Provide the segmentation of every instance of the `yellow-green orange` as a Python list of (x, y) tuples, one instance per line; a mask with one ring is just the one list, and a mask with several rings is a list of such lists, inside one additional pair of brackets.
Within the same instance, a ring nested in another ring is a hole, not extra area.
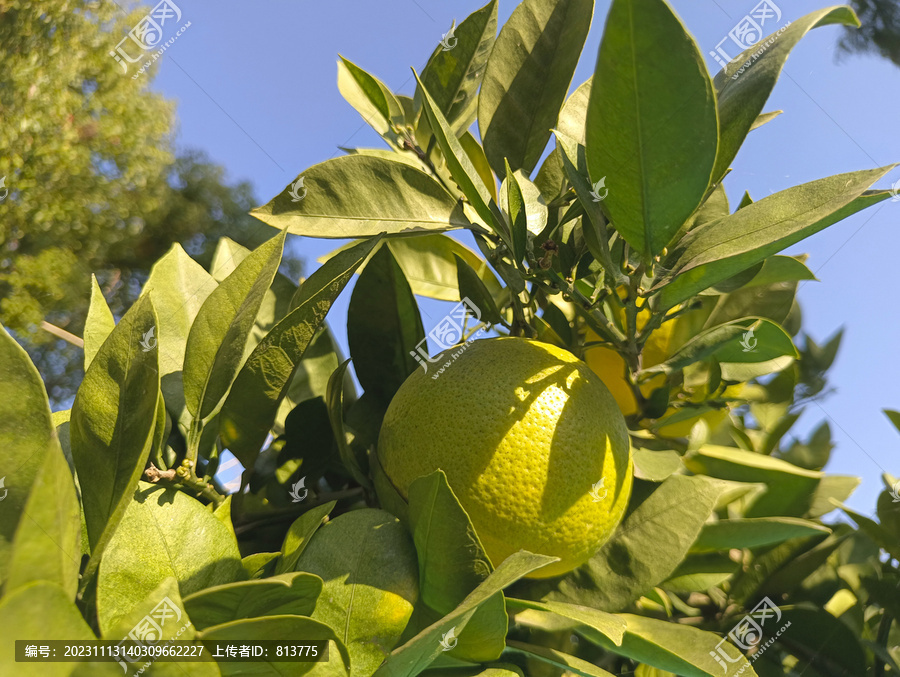
[(405, 499), (414, 479), (442, 469), (495, 566), (520, 548), (560, 559), (534, 573), (535, 578), (562, 574), (587, 561), (610, 536), (623, 516), (630, 493), (633, 473), (628, 432), (616, 402), (599, 378), (571, 353), (545, 343), (519, 338), (479, 340), (444, 356), (451, 364), (439, 375), (436, 366), (416, 370), (396, 393), (385, 415), (377, 453), (386, 475)]

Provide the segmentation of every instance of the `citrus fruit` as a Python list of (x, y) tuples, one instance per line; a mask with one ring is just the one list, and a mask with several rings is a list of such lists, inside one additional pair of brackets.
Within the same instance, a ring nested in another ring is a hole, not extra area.
[(377, 454), (384, 473), (404, 499), (413, 480), (441, 469), (462, 506), (466, 510), (489, 558), (496, 565), (520, 549), (556, 557), (560, 560), (535, 571), (531, 577), (542, 578), (562, 574), (587, 561), (609, 537), (623, 516), (630, 493), (633, 473), (628, 432), (623, 417), (609, 391), (587, 365), (565, 350), (534, 340), (508, 337), (476, 341), (451, 353), (443, 371), (417, 369), (397, 391), (384, 417)]

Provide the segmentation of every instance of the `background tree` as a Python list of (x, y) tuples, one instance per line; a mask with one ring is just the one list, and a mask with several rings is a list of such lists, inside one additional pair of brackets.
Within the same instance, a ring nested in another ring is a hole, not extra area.
[(94, 271), (113, 312), (118, 316), (134, 300), (149, 267), (174, 242), (184, 243), (201, 261), (211, 259), (210, 243), (225, 235), (253, 247), (269, 236), (246, 214), (255, 202), (249, 184), (227, 185), (223, 170), (197, 151), (175, 155), (173, 133), (174, 105), (149, 89), (153, 71), (135, 80), (125, 74), (108, 52), (146, 11), (136, 10), (126, 17), (114, 3), (51, 0), (42, 3), (0, 1), (0, 116), (4, 120), (0, 134), (0, 173), (9, 192), (0, 205), (0, 319), (23, 343), (46, 379), (51, 398), (61, 402), (71, 397), (81, 372), (80, 350), (40, 328), (45, 321), (80, 337), (90, 292), (88, 271)]
[(895, 0), (851, 0), (850, 4), (858, 15), (862, 24), (860, 29), (846, 28), (838, 47), (846, 53), (876, 53), (885, 58), (889, 59), (896, 65), (900, 66), (900, 4)]

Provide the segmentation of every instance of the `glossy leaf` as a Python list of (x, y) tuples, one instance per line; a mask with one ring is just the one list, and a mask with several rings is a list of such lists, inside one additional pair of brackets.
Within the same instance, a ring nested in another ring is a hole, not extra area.
[(4, 595), (8, 593), (33, 581), (47, 581), (59, 585), (72, 600), (77, 590), (81, 559), (81, 510), (70, 468), (59, 446), (52, 444), (33, 483), (15, 535), (12, 554), (4, 584)]
[(810, 521), (788, 517), (770, 517), (768, 518), (742, 519), (731, 519), (705, 524), (691, 550), (697, 552), (724, 550), (735, 548), (754, 548), (783, 542), (790, 539), (830, 533), (828, 528)]
[(403, 122), (403, 110), (401, 104), (385, 84), (342, 56), (338, 64), (338, 88), (342, 95), (360, 114), (366, 123), (373, 127), (379, 134), (396, 142), (396, 135), (392, 129)]
[(890, 197), (887, 191), (865, 192), (867, 188), (893, 167), (832, 176), (785, 190), (746, 206), (730, 216), (689, 232), (675, 247), (670, 256), (672, 271), (653, 288), (660, 292), (661, 308), (669, 308), (703, 290), (759, 262), (785, 248), (865, 208)]
[(821, 608), (786, 607), (782, 609), (782, 614), (777, 627), (790, 626), (785, 631), (784, 643), (788, 646), (791, 653), (799, 659), (795, 668), (800, 672), (812, 672), (818, 666), (828, 666), (830, 674), (865, 675), (869, 671), (866, 653), (857, 633), (841, 618), (837, 618), (826, 610)]
[[(847, 7), (833, 7), (813, 12), (793, 21), (774, 37), (765, 38), (735, 58), (715, 77), (720, 125), (720, 148), (713, 176), (715, 182), (724, 175), (737, 154), (748, 132), (754, 127), (791, 51), (808, 31), (818, 26), (837, 24), (859, 27), (859, 22), (851, 8)], [(764, 47), (765, 51), (757, 58), (750, 57)]]
[[(292, 184), (268, 203), (253, 210), (252, 215), (273, 227), (287, 230), (293, 234), (324, 238), (368, 237), (383, 232), (391, 234), (443, 231), (470, 225), (460, 202), (429, 175), (403, 162), (378, 157), (355, 154), (332, 159), (309, 168), (301, 176), (306, 195), (298, 202), (291, 197)], [(377, 182), (372, 181), (373, 176), (385, 177)]]
[(468, 130), (459, 137), (461, 147), (468, 156), (480, 178), (487, 188), (492, 198), (496, 201), (497, 195), (496, 180), (482, 146)]
[(388, 248), (382, 246), (372, 257), (359, 277), (350, 300), (347, 331), (348, 341), (356, 375), (365, 391), (375, 393), (386, 405), (409, 374), (419, 365), (411, 354), (425, 337), (417, 304), (403, 273)]
[[(409, 515), (410, 527), (418, 556), (420, 593), (423, 601), (438, 613), (449, 613), (493, 571), (493, 567), (465, 511), (449, 486), (443, 471), (438, 471), (413, 481), (409, 489)], [(454, 657), (478, 662), (498, 659), (503, 650), (507, 627), (507, 617), (502, 592), (480, 606), (463, 632), (459, 634), (457, 647), (449, 654)]]
[(375, 677), (413, 677), (419, 673), (443, 652), (441, 641), (446, 639), (451, 630), (454, 637), (463, 632), (467, 624), (480, 606), (509, 585), (539, 568), (557, 560), (557, 558), (520, 551), (508, 558), (486, 579), (454, 610), (419, 633), (399, 648), (393, 651), (375, 673)]
[(767, 488), (745, 512), (745, 517), (803, 516), (812, 504), (812, 497), (823, 475), (819, 472), (806, 470), (779, 459), (729, 447), (707, 445), (702, 448), (688, 453), (683, 460), (689, 470), (719, 478), (734, 481), (764, 483)]
[[(522, 195), (526, 217), (526, 228), (529, 233), (536, 236), (543, 232), (548, 222), (548, 209), (540, 190), (521, 170), (516, 170), (512, 175)], [(500, 190), (500, 198), (502, 204), (507, 202), (511, 175), (507, 173)]]
[(568, 674), (578, 675), (582, 677), (613, 677), (612, 673), (598, 667), (592, 663), (552, 648), (510, 640), (506, 643), (512, 651), (548, 664)]
[(58, 447), (55, 428), (51, 416), (48, 398), (39, 373), (26, 352), (0, 325), (0, 418), (4, 423), (0, 428), (0, 475), (4, 480), (4, 499), (0, 516), (0, 574), (5, 580), (13, 540), (29, 496), (31, 486), (40, 473), (46, 456)]
[(703, 554), (691, 554), (686, 557), (668, 579), (659, 585), (668, 592), (687, 594), (694, 592), (706, 592), (715, 587), (720, 586), (730, 579), (739, 568), (739, 564), (731, 559), (728, 554), (720, 553), (707, 553)]
[[(627, 516), (609, 541), (584, 565), (562, 579), (556, 592), (551, 593), (546, 599), (588, 606), (607, 611), (618, 611), (671, 574), (690, 548), (713, 509), (721, 489), (705, 479), (673, 475), (660, 484), (644, 501)], [(672, 524), (679, 524), (679, 529), (672, 529)]]
[(291, 525), (285, 537), (281, 548), (282, 556), (276, 567), (276, 574), (295, 571), (297, 561), (313, 535), (327, 520), (328, 516), (335, 506), (337, 501), (331, 501), (310, 509), (295, 520)]
[[(716, 350), (715, 356), (719, 363), (722, 379), (743, 382), (787, 368), (799, 355), (789, 335), (778, 324), (759, 318), (749, 327), (740, 340), (731, 340)], [(749, 338), (752, 329), (754, 338)]]
[(86, 370), (103, 343), (115, 327), (115, 320), (106, 302), (95, 275), (91, 275), (91, 296), (90, 303), (84, 329), (84, 369)]
[(198, 501), (183, 492), (142, 482), (127, 504), (127, 510), (106, 551), (99, 569), (96, 594), (98, 624), (104, 633), (116, 623), (117, 617), (130, 612), (170, 575), (178, 580), (181, 592), (185, 595), (213, 586), (240, 580), (245, 577), (236, 541), (231, 530)]
[(286, 233), (283, 231), (246, 257), (224, 281), (209, 295), (198, 312), (188, 336), (184, 364), (184, 386), (186, 406), (193, 416), (200, 420), (205, 419), (217, 409), (233, 383), (242, 362), (246, 342), (264, 297), (271, 284), (281, 260)]
[(487, 64), (478, 103), (478, 123), (486, 154), (495, 171), (502, 171), (505, 157), (514, 171), (520, 169), (527, 174), (531, 173), (543, 153), (564, 100), (588, 32), (593, 12), (593, 0), (524, 0), (516, 8), (501, 30)]
[(297, 572), (259, 580), (242, 581), (207, 588), (184, 597), (184, 607), (196, 628), (200, 630), (241, 619), (269, 616), (288, 615), (308, 616), (313, 612), (323, 584), (320, 578), (312, 574)]
[(423, 108), (426, 114), (450, 174), (482, 221), (498, 234), (502, 232), (494, 212), (491, 207), (492, 195), (464, 149), (434, 100), (417, 75), (416, 79), (422, 96)]
[(716, 158), (718, 133), (715, 95), (698, 46), (664, 0), (613, 0), (599, 53), (587, 114), (586, 152), (592, 183), (607, 177), (608, 196), (602, 205), (622, 238), (647, 257), (659, 254), (703, 200)]
[(122, 518), (145, 466), (153, 441), (160, 390), (158, 343), (149, 341), (150, 332), (159, 325), (157, 316), (149, 296), (143, 296), (134, 303), (107, 339), (93, 360), (78, 390), (73, 404), (70, 423), (70, 441), (74, 464), (82, 481), (82, 502), (94, 567)]
[(382, 239), (377, 236), (341, 252), (324, 264), (303, 283), (291, 303), (292, 309), (258, 344), (239, 372), (221, 413), (220, 428), (223, 441), (245, 467), (251, 467), (275, 420), (280, 403), (287, 393), (300, 362), (331, 306), (358, 268)]
[(506, 178), (500, 192), (506, 199), (506, 212), (509, 216), (510, 228), (512, 235), (512, 252), (514, 260), (517, 264), (524, 260), (528, 231), (528, 215), (522, 191), (508, 163), (504, 166)]
[(590, 640), (613, 652), (640, 662), (687, 677), (719, 677), (722, 673), (721, 663), (714, 658), (718, 647), (729, 655), (730, 669), (752, 677), (757, 674), (747, 659), (727, 640), (720, 645), (721, 639), (718, 635), (683, 624), (629, 614), (619, 614), (626, 624), (626, 632), (621, 647), (616, 647), (599, 635), (585, 634)]
[(508, 598), (507, 605), (512, 608), (533, 609), (555, 614), (561, 617), (575, 621), (580, 625), (587, 626), (609, 638), (616, 645), (620, 645), (625, 631), (625, 623), (619, 616), (586, 606), (561, 602), (549, 601), (538, 602)]
[(417, 596), (417, 570), (415, 550), (405, 529), (392, 515), (380, 510), (364, 509), (349, 512), (324, 525), (313, 537), (299, 558), (297, 569), (318, 575), (325, 583), (312, 617), (336, 629), (339, 638), (349, 650), (354, 674), (371, 674), (396, 644), (412, 612)]
[(453, 47), (447, 50), (443, 44), (436, 48), (422, 72), (421, 78), (425, 88), (430, 92), (438, 108), (450, 123), (458, 136), (469, 127), (475, 118), (478, 92), (486, 64), (496, 39), (498, 0), (491, 0), (485, 6), (469, 15), (453, 32)]

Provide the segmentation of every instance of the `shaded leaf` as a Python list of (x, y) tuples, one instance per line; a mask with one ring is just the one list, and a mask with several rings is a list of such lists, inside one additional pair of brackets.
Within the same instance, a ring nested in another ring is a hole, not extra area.
[[(548, 595), (546, 599), (584, 605), (607, 611), (619, 611), (640, 595), (671, 575), (697, 537), (703, 524), (712, 512), (720, 491), (713, 483), (701, 478), (673, 475), (660, 484), (640, 505), (627, 515), (612, 537), (589, 561), (561, 580), (557, 591)], [(679, 529), (672, 529), (672, 524), (679, 524)]]
[(281, 548), (282, 556), (276, 567), (276, 574), (295, 571), (297, 561), (313, 535), (325, 521), (336, 505), (336, 501), (331, 501), (310, 509), (295, 520), (286, 534)]
[(616, 645), (621, 644), (625, 629), (625, 623), (619, 616), (589, 607), (561, 602), (550, 601), (538, 602), (511, 598), (507, 598), (507, 605), (512, 608), (534, 609), (554, 614), (575, 621), (581, 625), (587, 626), (609, 638)]
[(493, 324), (498, 324), (502, 322), (502, 318), (492, 295), (478, 273), (463, 259), (455, 255), (457, 270), (457, 281), (460, 297), (469, 299), (479, 310), (483, 321)]
[(326, 398), (328, 414), (332, 432), (337, 443), (338, 450), (343, 466), (358, 483), (365, 487), (371, 488), (371, 483), (352, 447), (348, 442), (343, 417), (344, 408), (343, 393), (343, 385), (350, 360), (346, 360), (336, 370), (329, 381)]
[(257, 454), (276, 418), (280, 402), (287, 393), (300, 362), (331, 306), (358, 268), (380, 242), (380, 236), (362, 242), (351, 248), (340, 252), (314, 272), (302, 285), (292, 300), (290, 312), (258, 344), (238, 374), (235, 383), (222, 409), (220, 427), (223, 441), (246, 468), (252, 466)]
[(418, 366), (412, 354), (425, 335), (416, 301), (402, 271), (388, 248), (382, 246), (372, 257), (361, 274), (351, 296), (348, 313), (347, 337), (356, 375), (365, 391), (374, 393), (386, 404), (405, 380)]
[(596, 666), (589, 662), (566, 653), (547, 647), (510, 640), (506, 643), (513, 652), (521, 653), (530, 658), (534, 658), (564, 671), (568, 674), (573, 674), (585, 677), (613, 677), (611, 673)]
[(705, 524), (691, 550), (697, 552), (724, 550), (735, 548), (753, 548), (780, 543), (787, 540), (819, 534), (827, 534), (831, 532), (827, 527), (805, 520), (788, 517), (770, 517), (768, 518), (740, 519), (731, 519)]
[(381, 135), (397, 145), (397, 135), (392, 129), (403, 121), (403, 110), (401, 104), (385, 84), (345, 58), (341, 55), (338, 64), (338, 88), (343, 97), (359, 112), (365, 122)]
[(593, 12), (593, 0), (524, 0), (516, 8), (501, 30), (487, 63), (478, 104), (478, 123), (486, 154), (493, 168), (500, 171), (506, 158), (513, 170), (522, 169), (527, 175), (532, 172), (543, 152), (564, 100), (588, 32)]
[(425, 87), (431, 94), (438, 108), (450, 123), (458, 136), (471, 125), (475, 118), (478, 91), (487, 61), (493, 47), (497, 30), (497, 0), (492, 0), (468, 16), (454, 31), (453, 37), (457, 40), (451, 50), (441, 45), (436, 48), (422, 72), (421, 78)]
[(313, 612), (323, 584), (321, 578), (308, 573), (295, 572), (260, 580), (241, 581), (207, 588), (184, 597), (184, 607), (196, 628), (200, 630), (236, 620), (266, 616), (291, 615), (308, 616)]

